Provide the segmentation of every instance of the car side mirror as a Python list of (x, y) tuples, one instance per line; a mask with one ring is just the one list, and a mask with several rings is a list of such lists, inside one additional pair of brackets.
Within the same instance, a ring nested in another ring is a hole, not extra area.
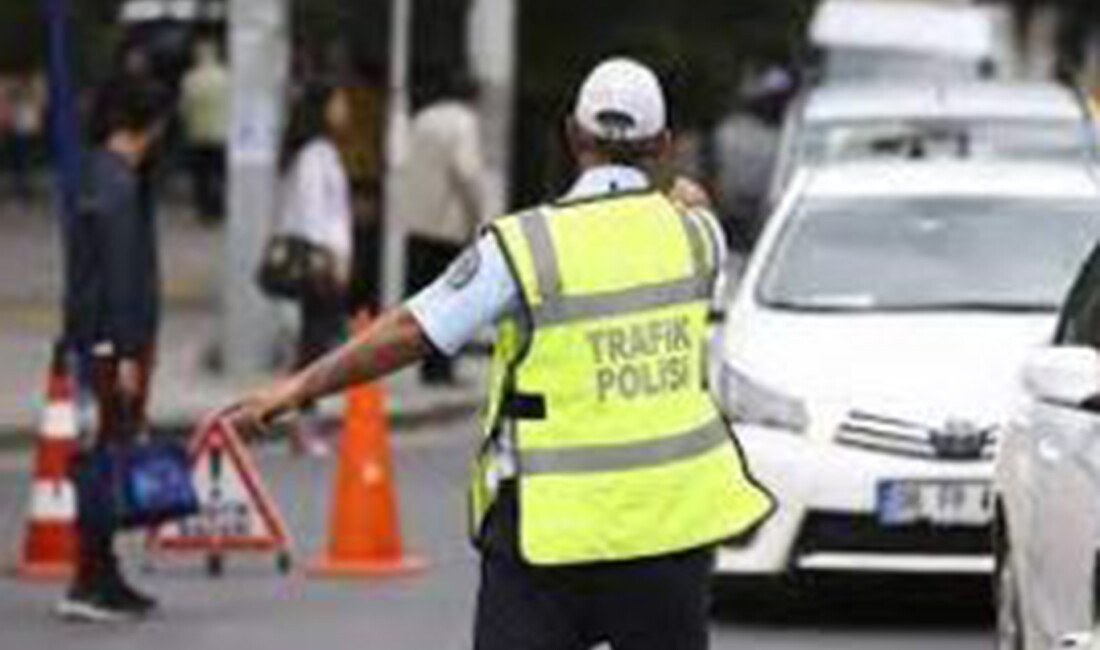
[(1048, 347), (1036, 351), (1027, 360), (1023, 375), (1024, 386), (1030, 395), (1038, 400), (1065, 406), (1093, 408), (1100, 405), (1100, 355), (1096, 350), (1086, 347)]

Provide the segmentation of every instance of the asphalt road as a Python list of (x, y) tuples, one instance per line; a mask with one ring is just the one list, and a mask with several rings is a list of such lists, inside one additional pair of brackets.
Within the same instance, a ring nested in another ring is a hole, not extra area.
[[(469, 629), (476, 578), (476, 559), (464, 541), (465, 474), (474, 428), (465, 423), (399, 434), (396, 449), (406, 542), (431, 562), (429, 572), (403, 580), (364, 582), (330, 582), (301, 576), (279, 577), (268, 558), (232, 558), (222, 579), (206, 578), (200, 560), (188, 558), (137, 577), (164, 600), (165, 612), (156, 619), (139, 624), (106, 627), (63, 624), (48, 614), (60, 586), (22, 583), (0, 577), (0, 650), (122, 650), (155, 648), (159, 650), (303, 650), (438, 650), (470, 648)], [(784, 600), (764, 608), (725, 603), (715, 618), (714, 649), (914, 650), (919, 649), (956, 650), (987, 649), (993, 641), (982, 591), (940, 584), (934, 594), (925, 583), (905, 582), (874, 586), (832, 585), (811, 597)], [(290, 460), (281, 446), (258, 451), (259, 462), (296, 536), (300, 563), (307, 561), (323, 543), (332, 460)], [(4, 558), (12, 558), (21, 535), (28, 457), (0, 455), (0, 517)], [(127, 552), (132, 565), (139, 564), (142, 552), (135, 547)]]

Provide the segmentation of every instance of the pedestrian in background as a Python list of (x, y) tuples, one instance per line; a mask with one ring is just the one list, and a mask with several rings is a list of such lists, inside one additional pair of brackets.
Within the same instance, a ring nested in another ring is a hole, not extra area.
[(138, 43), (130, 43), (115, 51), (106, 79), (96, 87), (90, 98), (90, 105), (88, 109), (87, 138), (94, 143), (105, 140), (108, 136), (107, 130), (109, 126), (104, 118), (112, 112), (112, 107), (118, 104), (117, 97), (127, 95), (133, 88), (141, 88), (145, 92), (157, 93), (167, 98), (166, 102), (171, 106), (173, 90), (166, 80), (157, 77), (153, 70), (149, 53)]
[(42, 134), (45, 105), (43, 87), (40, 79), (36, 74), (18, 77), (11, 86), (11, 114), (9, 146), (14, 195), (19, 200), (26, 203), (32, 198), (32, 180), (35, 145)]
[[(153, 154), (159, 158), (168, 158), (175, 140), (174, 135), (178, 128), (177, 112), (178, 90), (167, 77), (158, 75), (154, 68), (153, 56), (139, 40), (125, 44), (115, 52), (113, 63), (106, 78), (91, 93), (88, 112), (89, 118), (86, 125), (86, 138), (92, 142), (102, 142), (108, 137), (109, 124), (105, 117), (110, 115), (113, 107), (119, 103), (116, 97), (128, 95), (135, 91), (157, 97), (157, 101), (164, 107), (164, 125)], [(159, 193), (167, 165), (145, 164), (139, 176), (141, 209), (148, 214), (156, 210), (156, 198)]]
[[(324, 83), (311, 83), (306, 85), (291, 111), (291, 117), (281, 152), (280, 165), (283, 176), (282, 191), (282, 229), (328, 251), (335, 262), (331, 293), (304, 296), (299, 305), (300, 325), (295, 367), (303, 368), (342, 342), (347, 324), (346, 297), (350, 279), (353, 248), (353, 218), (349, 180), (335, 140), (350, 127), (350, 109), (346, 91)], [(291, 437), (293, 451), (319, 455), (327, 453), (323, 426), (314, 403), (308, 402), (300, 405), (300, 416)]]
[(354, 128), (339, 144), (348, 168), (356, 220), (353, 230), (355, 249), (351, 287), (349, 289), (349, 306), (353, 311), (364, 309), (376, 314), (381, 304), (382, 223), (382, 192), (385, 163), (384, 151), (387, 101), (385, 72), (379, 65), (364, 63), (348, 91), (352, 108)]
[(217, 44), (212, 41), (200, 41), (195, 48), (195, 62), (182, 81), (180, 106), (187, 146), (187, 156), (192, 177), (195, 208), (201, 222), (212, 223), (221, 221), (224, 215), (225, 171), (226, 144), (229, 126), (229, 72), (222, 58)]
[[(479, 119), (473, 104), (476, 98), (476, 88), (466, 76), (452, 73), (440, 73), (431, 92), (432, 100), (412, 118), (407, 157), (397, 171), (394, 211), (406, 230), (406, 293), (410, 295), (422, 289), (445, 271), (475, 234), (484, 215), (484, 164), (481, 151)], [(421, 380), (427, 384), (449, 384), (454, 382), (453, 362), (444, 354), (432, 353), (425, 360), (420, 369)]]
[[(77, 359), (79, 374), (89, 379), (96, 412), (96, 427), (89, 445), (96, 451), (128, 446), (146, 433), (146, 412), (160, 318), (161, 298), (156, 218), (143, 188), (154, 148), (164, 129), (167, 108), (164, 96), (148, 86), (136, 85), (126, 89), (114, 88), (110, 96), (97, 103), (96, 128), (102, 135), (84, 159), (78, 215), (66, 222), (65, 344)], [(109, 486), (76, 480), (78, 550), (75, 576), (57, 610), (63, 617), (87, 621), (112, 621), (146, 615), (157, 607), (156, 600), (134, 589), (123, 576), (113, 547), (116, 533), (110, 514), (98, 511), (111, 500), (103, 493)], [(75, 463), (89, 459), (85, 453)]]
[(794, 84), (787, 73), (780, 68), (771, 68), (758, 78), (746, 83), (739, 93), (736, 106), (719, 124), (715, 133), (718, 168), (719, 204), (725, 221), (728, 240), (743, 252), (750, 251), (763, 227), (767, 210), (774, 206), (767, 205), (779, 150), (783, 113)]
[(557, 201), (497, 219), (443, 276), (403, 306), (390, 311), (340, 349), (293, 376), (251, 396), (226, 412), (238, 425), (251, 432), (301, 404), (380, 377), (421, 359), (432, 350), (455, 354), (481, 328), (496, 323), (498, 337), (471, 491), (471, 527), (482, 558), (474, 650), (582, 650), (607, 642), (616, 650), (705, 650), (711, 577), (715, 545), (753, 529), (769, 513), (771, 498), (753, 479), (707, 385), (708, 318), (726, 253), (719, 226), (690, 182), (667, 187), (657, 181), (672, 149), (663, 92), (655, 73), (633, 60), (615, 59), (599, 65), (583, 84), (567, 128), (570, 146), (582, 173), (572, 189)]

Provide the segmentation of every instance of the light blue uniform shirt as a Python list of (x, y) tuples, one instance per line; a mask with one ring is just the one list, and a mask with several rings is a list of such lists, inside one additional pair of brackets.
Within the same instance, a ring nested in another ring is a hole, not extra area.
[[(478, 331), (519, 310), (521, 306), (520, 290), (496, 238), (486, 233), (460, 255), (450, 269), (432, 284), (409, 300), (406, 305), (430, 341), (443, 353), (453, 355), (474, 338)], [(587, 170), (563, 198), (564, 202), (584, 200), (621, 192), (643, 191), (650, 186), (648, 176), (636, 168), (620, 166), (603, 166)], [(711, 229), (715, 246), (713, 253), (720, 269), (724, 267), (726, 253), (720, 229), (713, 218), (704, 218), (706, 226)]]

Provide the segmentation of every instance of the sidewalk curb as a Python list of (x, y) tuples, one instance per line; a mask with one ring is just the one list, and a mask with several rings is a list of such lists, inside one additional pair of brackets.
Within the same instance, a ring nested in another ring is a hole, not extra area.
[[(410, 434), (417, 429), (427, 426), (440, 425), (473, 416), (480, 405), (480, 400), (456, 401), (456, 402), (427, 409), (407, 411), (394, 411), (389, 414), (392, 431)], [(20, 429), (0, 428), (0, 454), (20, 452), (32, 448), (38, 437), (35, 432)], [(180, 439), (186, 438), (192, 434), (194, 427), (194, 422), (169, 421), (157, 423), (155, 427), (157, 434)], [(265, 440), (282, 438), (286, 432), (282, 430), (277, 430), (261, 439)]]

